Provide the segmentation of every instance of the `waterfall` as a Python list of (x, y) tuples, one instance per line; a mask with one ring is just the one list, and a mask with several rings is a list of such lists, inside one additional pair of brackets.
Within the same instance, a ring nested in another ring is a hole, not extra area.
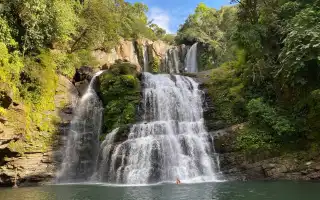
[(102, 146), (102, 162), (98, 171), (98, 176), (100, 180), (112, 183), (137, 184), (143, 184), (161, 182), (173, 182), (178, 178), (184, 182), (211, 181), (216, 180), (216, 173), (218, 169), (217, 157), (214, 153), (212, 139), (205, 129), (203, 116), (202, 101), (202, 91), (198, 89), (198, 84), (191, 78), (178, 75), (171, 75), (165, 74), (153, 75), (149, 73), (143, 73), (144, 86), (142, 107), (144, 111), (143, 121), (132, 126), (127, 140), (117, 144), (113, 144), (114, 132), (107, 138)]
[(180, 71), (180, 65), (181, 63), (179, 59), (179, 51), (178, 47), (174, 47), (174, 48), (168, 50), (166, 54), (165, 59), (166, 71), (171, 74), (172, 73), (177, 73), (177, 75)]
[(57, 175), (57, 182), (64, 182), (87, 181), (91, 177), (97, 166), (99, 147), (99, 139), (101, 126), (103, 106), (94, 90), (95, 79), (104, 71), (100, 71), (94, 75), (86, 91), (81, 98), (76, 108), (74, 117), (71, 122), (70, 129), (68, 136), (66, 147), (61, 168)]
[(143, 56), (144, 62), (143, 60), (144, 64), (143, 69), (144, 72), (148, 72), (149, 70), (149, 59), (148, 52), (148, 48), (147, 43), (144, 47), (143, 45)]
[(102, 183), (105, 179), (104, 180), (104, 176), (108, 170), (109, 156), (114, 145), (113, 143), (115, 137), (118, 132), (119, 128), (115, 128), (111, 133), (107, 134), (104, 140), (100, 146), (100, 154), (102, 158), (102, 160), (99, 167), (99, 171), (94, 174), (92, 178), (92, 180), (96, 180), (94, 181), (100, 180)]
[(189, 49), (185, 59), (185, 67), (186, 71), (190, 73), (194, 73), (198, 72), (197, 59), (197, 47), (198, 43), (196, 43), (192, 45), (190, 49)]

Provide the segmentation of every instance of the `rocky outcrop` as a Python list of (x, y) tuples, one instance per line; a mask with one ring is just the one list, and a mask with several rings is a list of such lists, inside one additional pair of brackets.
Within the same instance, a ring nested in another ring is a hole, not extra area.
[(312, 155), (308, 152), (297, 152), (279, 156), (275, 155), (271, 155), (264, 152), (260, 152), (255, 155), (249, 155), (239, 150), (236, 146), (236, 138), (238, 133), (244, 126), (244, 124), (240, 124), (210, 133), (214, 136), (214, 141), (216, 152), (220, 154), (220, 167), (225, 177), (230, 180), (320, 180), (320, 153), (315, 153)]
[(24, 106), (22, 104), (15, 106), (11, 105), (8, 110), (8, 119), (5, 123), (1, 122), (2, 130), (0, 134), (0, 186), (12, 186), (16, 182), (20, 184), (32, 183), (40, 179), (42, 176), (41, 181), (54, 177), (52, 175), (53, 171), (51, 170), (54, 166), (50, 159), (49, 154), (52, 154), (52, 149), (48, 149), (46, 153), (40, 152), (35, 152), (26, 147), (24, 143), (26, 134), (26, 126), (27, 128), (25, 110)]
[(91, 54), (98, 60), (99, 64), (103, 69), (107, 69), (118, 60), (122, 60), (133, 64), (137, 66), (137, 71), (161, 72), (174, 73), (179, 73), (184, 71), (184, 61), (189, 47), (184, 45), (176, 46), (172, 46), (160, 40), (153, 41), (146, 39), (137, 39), (139, 40), (131, 41), (121, 40), (118, 46), (114, 48), (107, 52), (100, 50), (96, 50)]
[[(36, 184), (51, 181), (54, 176), (56, 169), (60, 162), (58, 158), (61, 158), (60, 146), (63, 142), (64, 136), (66, 136), (68, 132), (68, 126), (72, 118), (72, 114), (73, 108), (78, 97), (78, 91), (71, 82), (65, 77), (60, 75), (58, 78), (58, 86), (56, 90), (55, 100), (55, 109), (53, 114), (58, 118), (57, 132), (54, 136), (52, 145), (43, 151), (33, 151), (32, 148), (26, 148), (21, 154), (22, 143), (25, 139), (27, 128), (24, 104), (12, 103), (7, 111), (8, 118), (1, 117), (0, 124), (0, 186), (12, 186), (16, 182), (20, 185)], [(38, 132), (37, 135), (46, 134)]]
[(80, 95), (81, 96), (84, 94), (87, 89), (90, 82), (90, 81), (94, 75), (96, 71), (91, 67), (87, 66), (83, 66), (77, 69), (72, 81)]
[[(158, 41), (154, 42), (150, 40), (146, 39), (140, 39), (136, 41), (131, 41), (121, 40), (118, 46), (117, 47), (112, 49), (108, 52), (97, 50), (93, 52), (93, 56), (96, 58), (99, 63), (100, 66), (108, 66), (103, 68), (106, 69), (110, 66), (116, 62), (116, 60), (123, 60), (131, 63), (137, 66), (137, 71), (142, 71), (143, 67), (141, 62), (139, 62), (139, 57), (137, 56), (143, 56), (141, 50), (142, 52), (144, 48), (148, 48), (149, 46), (153, 46), (154, 43), (156, 43), (154, 50), (157, 51), (154, 53), (161, 55), (165, 53), (168, 47), (168, 45), (162, 41)], [(138, 47), (139, 45), (141, 48), (140, 50)], [(141, 55), (138, 54), (140, 53)]]
[(8, 108), (11, 104), (13, 100), (13, 93), (8, 84), (3, 82), (0, 82), (0, 106), (4, 108)]

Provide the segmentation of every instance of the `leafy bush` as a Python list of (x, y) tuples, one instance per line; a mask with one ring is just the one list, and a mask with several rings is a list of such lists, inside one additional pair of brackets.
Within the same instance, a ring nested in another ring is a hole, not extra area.
[(157, 73), (160, 72), (160, 59), (156, 56), (154, 56), (153, 59), (152, 58), (149, 65), (151, 66), (152, 70), (153, 73)]
[(237, 62), (231, 62), (229, 63), (225, 63), (220, 67), (212, 70), (211, 78), (209, 82), (208, 89), (209, 94), (213, 100), (213, 104), (215, 107), (216, 112), (217, 120), (221, 120), (225, 121), (229, 124), (239, 123), (243, 121), (246, 117), (246, 101), (243, 95), (243, 83), (242, 85), (241, 80), (237, 75), (236, 71)]
[(248, 112), (248, 118), (251, 125), (260, 127), (268, 132), (272, 136), (277, 140), (292, 136), (295, 132), (296, 131), (291, 121), (284, 116), (279, 115), (277, 111), (274, 108), (263, 102), (261, 98), (257, 99), (254, 99), (249, 102), (247, 106)]
[(110, 67), (109, 71), (103, 74), (99, 78), (99, 93), (102, 99), (104, 107), (104, 120), (103, 129), (106, 134), (115, 128), (128, 124), (135, 122), (136, 110), (140, 101), (140, 82), (137, 77), (137, 73), (134, 69), (137, 67), (129, 63), (117, 63)]

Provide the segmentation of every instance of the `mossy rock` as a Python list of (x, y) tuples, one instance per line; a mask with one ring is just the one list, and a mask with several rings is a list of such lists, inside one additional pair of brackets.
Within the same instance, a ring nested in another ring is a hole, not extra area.
[(144, 58), (143, 45), (139, 44), (139, 43), (138, 41), (134, 41), (134, 45), (136, 54), (138, 59), (139, 64), (142, 66), (144, 66)]
[(152, 70), (153, 73), (157, 73), (160, 72), (160, 61), (159, 57), (155, 56), (154, 56), (152, 60), (150, 61), (149, 65), (151, 66)]
[(121, 62), (119, 61), (112, 66), (107, 72), (102, 74), (99, 78), (98, 94), (102, 100), (104, 108), (103, 123), (103, 132), (108, 133), (115, 128), (136, 122), (136, 112), (141, 99), (141, 89), (139, 77), (140, 75), (136, 70), (136, 66), (130, 63), (126, 62)]
[(0, 106), (4, 108), (8, 108), (11, 104), (13, 100), (13, 93), (11, 89), (10, 88), (9, 84), (2, 82), (0, 82)]

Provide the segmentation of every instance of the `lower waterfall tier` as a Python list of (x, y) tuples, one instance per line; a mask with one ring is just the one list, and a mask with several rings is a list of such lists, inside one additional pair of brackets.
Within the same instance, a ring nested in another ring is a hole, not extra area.
[(212, 181), (216, 179), (215, 173), (218, 171), (218, 164), (212, 143), (212, 139), (206, 131), (204, 126), (204, 122), (202, 116), (202, 93), (198, 88), (198, 84), (190, 78), (176, 75), (153, 75), (145, 72), (143, 78), (144, 83), (143, 98), (144, 121), (132, 126), (127, 140), (121, 143), (114, 143), (107, 135), (106, 140), (108, 144), (104, 144), (101, 150), (100, 160), (105, 163), (101, 164), (96, 175), (97, 181), (114, 183), (135, 184), (142, 184), (162, 182), (171, 182), (178, 178), (184, 181)]
[[(204, 125), (203, 112), (203, 92), (198, 89), (199, 84), (190, 78), (178, 75), (161, 74), (155, 75), (144, 72), (142, 76), (143, 96), (141, 103), (142, 120), (124, 131), (118, 128), (107, 134), (104, 141), (100, 145), (89, 141), (97, 141), (100, 136), (100, 127), (94, 127), (90, 125), (99, 125), (93, 121), (102, 121), (101, 116), (103, 110), (97, 106), (95, 111), (91, 113), (92, 103), (92, 97), (98, 97), (90, 87), (88, 98), (84, 95), (81, 100), (78, 108), (80, 116), (75, 116), (73, 122), (73, 128), (69, 135), (66, 154), (60, 173), (60, 181), (67, 182), (85, 181), (102, 182), (121, 184), (145, 184), (163, 182), (172, 182), (178, 179), (187, 182), (215, 181), (217, 172), (219, 172), (219, 160), (213, 146), (213, 138), (208, 134)], [(100, 101), (95, 100), (98, 105)], [(88, 146), (93, 145), (90, 150)], [(87, 140), (90, 135), (91, 140)]]

